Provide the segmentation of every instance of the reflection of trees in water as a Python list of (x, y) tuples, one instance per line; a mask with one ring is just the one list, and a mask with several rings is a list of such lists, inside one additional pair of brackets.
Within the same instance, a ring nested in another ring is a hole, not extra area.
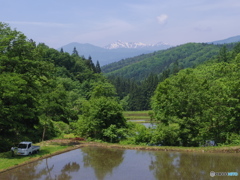
[[(44, 160), (32, 163), (28, 164), (7, 172), (0, 174), (0, 179), (9, 180), (7, 179), (16, 180), (20, 180), (24, 179), (28, 180), (35, 179), (42, 179), (40, 178), (44, 176), (46, 177), (45, 180), (69, 180), (73, 178), (70, 175), (71, 172), (76, 172), (80, 169), (80, 165), (75, 162), (72, 162), (67, 164), (62, 168), (61, 173), (62, 174), (56, 175), (53, 177), (52, 173), (54, 166), (53, 164), (51, 167), (49, 167), (47, 159), (44, 159)], [(46, 165), (45, 167), (39, 170), (38, 165), (43, 162), (44, 161), (45, 161)]]
[(43, 174), (47, 174), (47, 172), (46, 168), (41, 169), (37, 174), (37, 166), (43, 161), (38, 161), (36, 162), (24, 165), (14, 169), (0, 174), (0, 179), (8, 180), (9, 179), (13, 180), (30, 179), (39, 179), (42, 175)]
[(176, 171), (174, 171), (178, 164), (179, 154), (160, 152), (150, 152), (149, 154), (151, 157), (151, 162), (149, 166), (149, 170), (154, 171), (154, 176), (155, 174), (156, 179), (176, 179), (177, 176), (178, 178)]
[(124, 152), (124, 150), (114, 149), (91, 147), (85, 147), (83, 148), (82, 149), (83, 155), (84, 167), (91, 167), (94, 169), (96, 177), (100, 180), (104, 179), (105, 176), (109, 173), (111, 174), (114, 168), (118, 167), (122, 162), (124, 158), (123, 156)]
[(239, 162), (240, 164), (240, 159), (238, 156), (234, 156), (230, 154), (209, 154), (205, 153), (201, 154), (197, 153), (167, 153), (151, 152), (151, 162), (149, 166), (149, 169), (154, 172), (156, 179), (200, 179), (198, 180), (204, 179), (208, 179), (210, 176), (210, 171), (221, 172), (240, 172)]
[(69, 163), (64, 166), (61, 171), (61, 174), (57, 176), (58, 177), (54, 179), (61, 180), (69, 180), (73, 178), (70, 176), (71, 172), (78, 172), (80, 168), (80, 165), (75, 162), (71, 162), (73, 163)]

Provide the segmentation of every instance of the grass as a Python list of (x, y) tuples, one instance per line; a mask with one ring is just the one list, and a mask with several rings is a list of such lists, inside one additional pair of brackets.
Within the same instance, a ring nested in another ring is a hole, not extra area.
[(68, 134), (63, 134), (57, 137), (53, 138), (54, 139), (64, 139), (75, 138), (76, 136), (72, 133)]
[(150, 117), (148, 113), (150, 111), (124, 111), (123, 113), (124, 117), (128, 120), (145, 120), (150, 121)]
[(54, 145), (51, 144), (51, 145), (43, 143), (38, 143), (40, 144), (36, 144), (41, 146), (41, 148), (38, 154), (34, 154), (30, 156), (19, 156), (15, 155), (13, 158), (10, 151), (8, 152), (0, 153), (0, 171), (14, 166), (17, 165), (30, 161), (41, 158), (44, 156), (52, 154), (56, 152), (61, 151), (65, 149), (70, 146)]
[(106, 147), (115, 148), (132, 149), (139, 150), (149, 150), (162, 151), (187, 152), (207, 153), (240, 153), (240, 145), (234, 145), (218, 146), (200, 147), (189, 147), (171, 146), (156, 146), (140, 145), (136, 145), (128, 144), (130, 145), (118, 144), (108, 143), (104, 143), (105, 148)]

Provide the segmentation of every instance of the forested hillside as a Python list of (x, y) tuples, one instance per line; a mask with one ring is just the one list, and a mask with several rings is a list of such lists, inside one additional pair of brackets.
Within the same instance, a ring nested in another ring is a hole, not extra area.
[(71, 55), (62, 51), (60, 52), (47, 46), (43, 43), (37, 44), (32, 40), (28, 40), (24, 34), (16, 30), (12, 30), (6, 23), (0, 23), (0, 136), (0, 151), (9, 150), (11, 146), (22, 141), (31, 141), (36, 142), (58, 136), (64, 133), (73, 132), (78, 135), (108, 140), (108, 135), (103, 135), (103, 129), (107, 129), (111, 124), (118, 128), (125, 126), (125, 121), (121, 113), (121, 107), (118, 103), (116, 97), (115, 89), (101, 74), (100, 65), (92, 62), (91, 58), (85, 59), (79, 56), (77, 50), (73, 48), (73, 52)]
[[(240, 113), (240, 43), (235, 44), (232, 51), (228, 51), (226, 46), (222, 46), (214, 59), (206, 60), (204, 63), (193, 68), (188, 68), (184, 69), (176, 68), (177, 72), (169, 70), (159, 76), (152, 74), (146, 79), (140, 83), (117, 77), (112, 81), (116, 83), (116, 87), (122, 87), (122, 91), (117, 92), (123, 95), (121, 102), (126, 108), (143, 108), (148, 102), (148, 97), (150, 102), (151, 115), (156, 124), (156, 128), (150, 129), (140, 126), (136, 128), (137, 133), (133, 136), (130, 136), (125, 143), (136, 144), (145, 144), (173, 146), (205, 146), (210, 141), (216, 145), (226, 144), (239, 145), (240, 141), (240, 125), (239, 123)], [(124, 96), (123, 92), (130, 91)]]
[(172, 69), (175, 62), (176, 62), (183, 68), (192, 67), (212, 58), (219, 53), (219, 46), (214, 45), (210, 44), (198, 43), (190, 43), (165, 50), (159, 51), (149, 54), (139, 56), (132, 58), (125, 59), (118, 62), (107, 65), (102, 67), (102, 71), (108, 76), (117, 76), (134, 80), (140, 81), (148, 77), (151, 73), (158, 74), (162, 72), (168, 68)]
[(150, 110), (150, 99), (159, 82), (161, 82), (167, 78), (178, 73), (182, 69), (190, 67), (196, 67), (204, 62), (212, 60), (221, 57), (234, 47), (236, 43), (227, 44), (223, 45), (214, 45), (194, 43), (189, 43), (177, 47), (149, 54), (138, 56), (134, 58), (130, 58), (104, 67), (105, 71), (113, 71), (105, 74), (111, 83), (115, 85), (119, 97), (122, 101), (123, 106), (127, 110)]
[[(235, 44), (232, 51), (228, 51), (225, 45), (221, 47), (216, 57), (210, 60), (207, 60), (202, 64), (194, 68), (179, 69), (168, 76), (161, 75), (159, 78), (155, 75), (151, 75), (146, 79), (142, 83), (138, 84), (126, 79), (116, 78), (114, 82), (118, 82), (118, 86), (130, 85), (129, 94), (124, 97), (121, 101), (123, 105), (138, 108), (142, 108), (147, 98), (152, 96), (148, 92), (154, 92), (151, 101), (151, 105), (149, 109), (152, 109), (152, 117), (157, 123), (156, 128), (150, 129), (139, 126), (134, 137), (130, 137), (126, 143), (135, 144), (147, 144), (173, 146), (205, 146), (207, 142), (211, 141), (215, 145), (222, 145), (226, 144), (239, 145), (240, 141), (240, 123), (239, 125), (240, 112), (240, 43)], [(156, 84), (156, 90), (153, 88)]]
[(207, 140), (213, 140), (217, 143), (236, 144), (240, 144), (240, 120), (239, 122), (240, 114), (240, 43), (235, 46), (234, 51), (228, 52), (222, 50), (217, 59), (201, 65), (194, 69), (190, 68), (184, 70), (160, 83), (157, 88), (152, 99), (152, 107), (155, 119), (161, 122), (161, 126), (159, 126), (158, 132), (166, 131), (165, 135), (158, 133), (158, 142), (163, 141), (167, 145), (197, 146)]
[[(60, 136), (66, 133), (73, 133), (78, 136), (110, 142), (119, 142), (125, 144), (151, 144), (193, 146), (204, 145), (207, 139), (220, 144), (240, 144), (239, 132), (240, 104), (240, 43), (221, 46), (191, 43), (174, 48), (172, 65), (164, 61), (166, 64), (159, 74), (150, 73), (148, 77), (138, 82), (126, 77), (111, 76), (107, 79), (102, 75), (99, 63), (95, 65), (90, 57), (86, 59), (79, 56), (78, 51), (74, 48), (72, 54), (50, 48), (43, 43), (37, 44), (32, 40), (28, 40), (24, 34), (16, 30), (13, 30), (6, 24), (0, 22), (0, 151), (5, 151), (20, 141), (31, 141), (35, 142)], [(152, 109), (152, 118), (157, 121), (156, 128), (150, 129), (142, 125), (126, 121), (122, 113), (122, 108), (134, 110)], [(172, 55), (167, 51), (156, 52), (155, 58), (165, 54)], [(196, 67), (183, 69), (187, 66), (191, 66), (195, 64), (196, 59)], [(149, 55), (149, 59), (155, 59)]]

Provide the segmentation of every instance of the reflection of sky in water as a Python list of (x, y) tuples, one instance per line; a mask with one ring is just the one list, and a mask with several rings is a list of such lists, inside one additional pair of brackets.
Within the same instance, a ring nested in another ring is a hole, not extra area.
[(148, 120), (129, 120), (127, 121), (136, 122), (144, 122)]
[(73, 180), (78, 177), (80, 177), (83, 179), (95, 179), (94, 172), (94, 170), (90, 167), (88, 167), (84, 168), (82, 163), (83, 161), (83, 157), (82, 153), (80, 149), (77, 149), (75, 150), (46, 159), (42, 160), (42, 163), (38, 166), (37, 170), (37, 174), (38, 173), (43, 169), (47, 167), (47, 169), (51, 169), (52, 168), (47, 174), (42, 176), (40, 179), (46, 179), (47, 177), (51, 179), (56, 179), (57, 176), (59, 180), (59, 175), (63, 174), (63, 171), (65, 165), (71, 163), (69, 164), (77, 163), (79, 166), (79, 170), (77, 171), (76, 172), (74, 168), (74, 171), (70, 169), (70, 170), (64, 173), (65, 174), (71, 177), (72, 177)]
[(129, 121), (139, 123), (143, 125), (148, 128), (155, 128), (156, 126), (156, 124), (155, 123), (147, 122), (145, 122), (149, 120), (127, 120)]
[(140, 123), (143, 124), (145, 127), (150, 128), (156, 128), (156, 124), (152, 123)]
[[(0, 174), (0, 179), (20, 180), (23, 179), (32, 180), (30, 179), (39, 180), (64, 180), (93, 179), (103, 180), (101, 179), (110, 180), (135, 179), (142, 180), (149, 179), (147, 180), (156, 179), (210, 179), (209, 175), (210, 171), (221, 172), (240, 172), (240, 158), (238, 154), (221, 154), (199, 153), (186, 153), (172, 152), (150, 151), (144, 151), (128, 150), (104, 148), (90, 147), (83, 147), (85, 148), (75, 150), (23, 166)], [(231, 177), (231, 179), (239, 179), (236, 177)]]
[(174, 167), (179, 168), (180, 164), (180, 153), (176, 152), (177, 153), (170, 153), (170, 156), (173, 157), (172, 165), (174, 165)]

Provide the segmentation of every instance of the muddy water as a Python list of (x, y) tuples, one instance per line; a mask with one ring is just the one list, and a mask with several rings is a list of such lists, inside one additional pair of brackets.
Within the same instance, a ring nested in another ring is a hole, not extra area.
[[(220, 172), (238, 172), (240, 176), (240, 154), (230, 154), (196, 153), (161, 152), (157, 151), (146, 151), (128, 150), (93, 147), (85, 147), (80, 149), (79, 149), (38, 161), (0, 174), (0, 179), (3, 180), (70, 180), (104, 180), (102, 179), (111, 180), (132, 180), (171, 179), (195, 179), (199, 180), (204, 179), (211, 179), (210, 173), (211, 171)], [(214, 177), (213, 179), (240, 179), (240, 177), (228, 177)]]

